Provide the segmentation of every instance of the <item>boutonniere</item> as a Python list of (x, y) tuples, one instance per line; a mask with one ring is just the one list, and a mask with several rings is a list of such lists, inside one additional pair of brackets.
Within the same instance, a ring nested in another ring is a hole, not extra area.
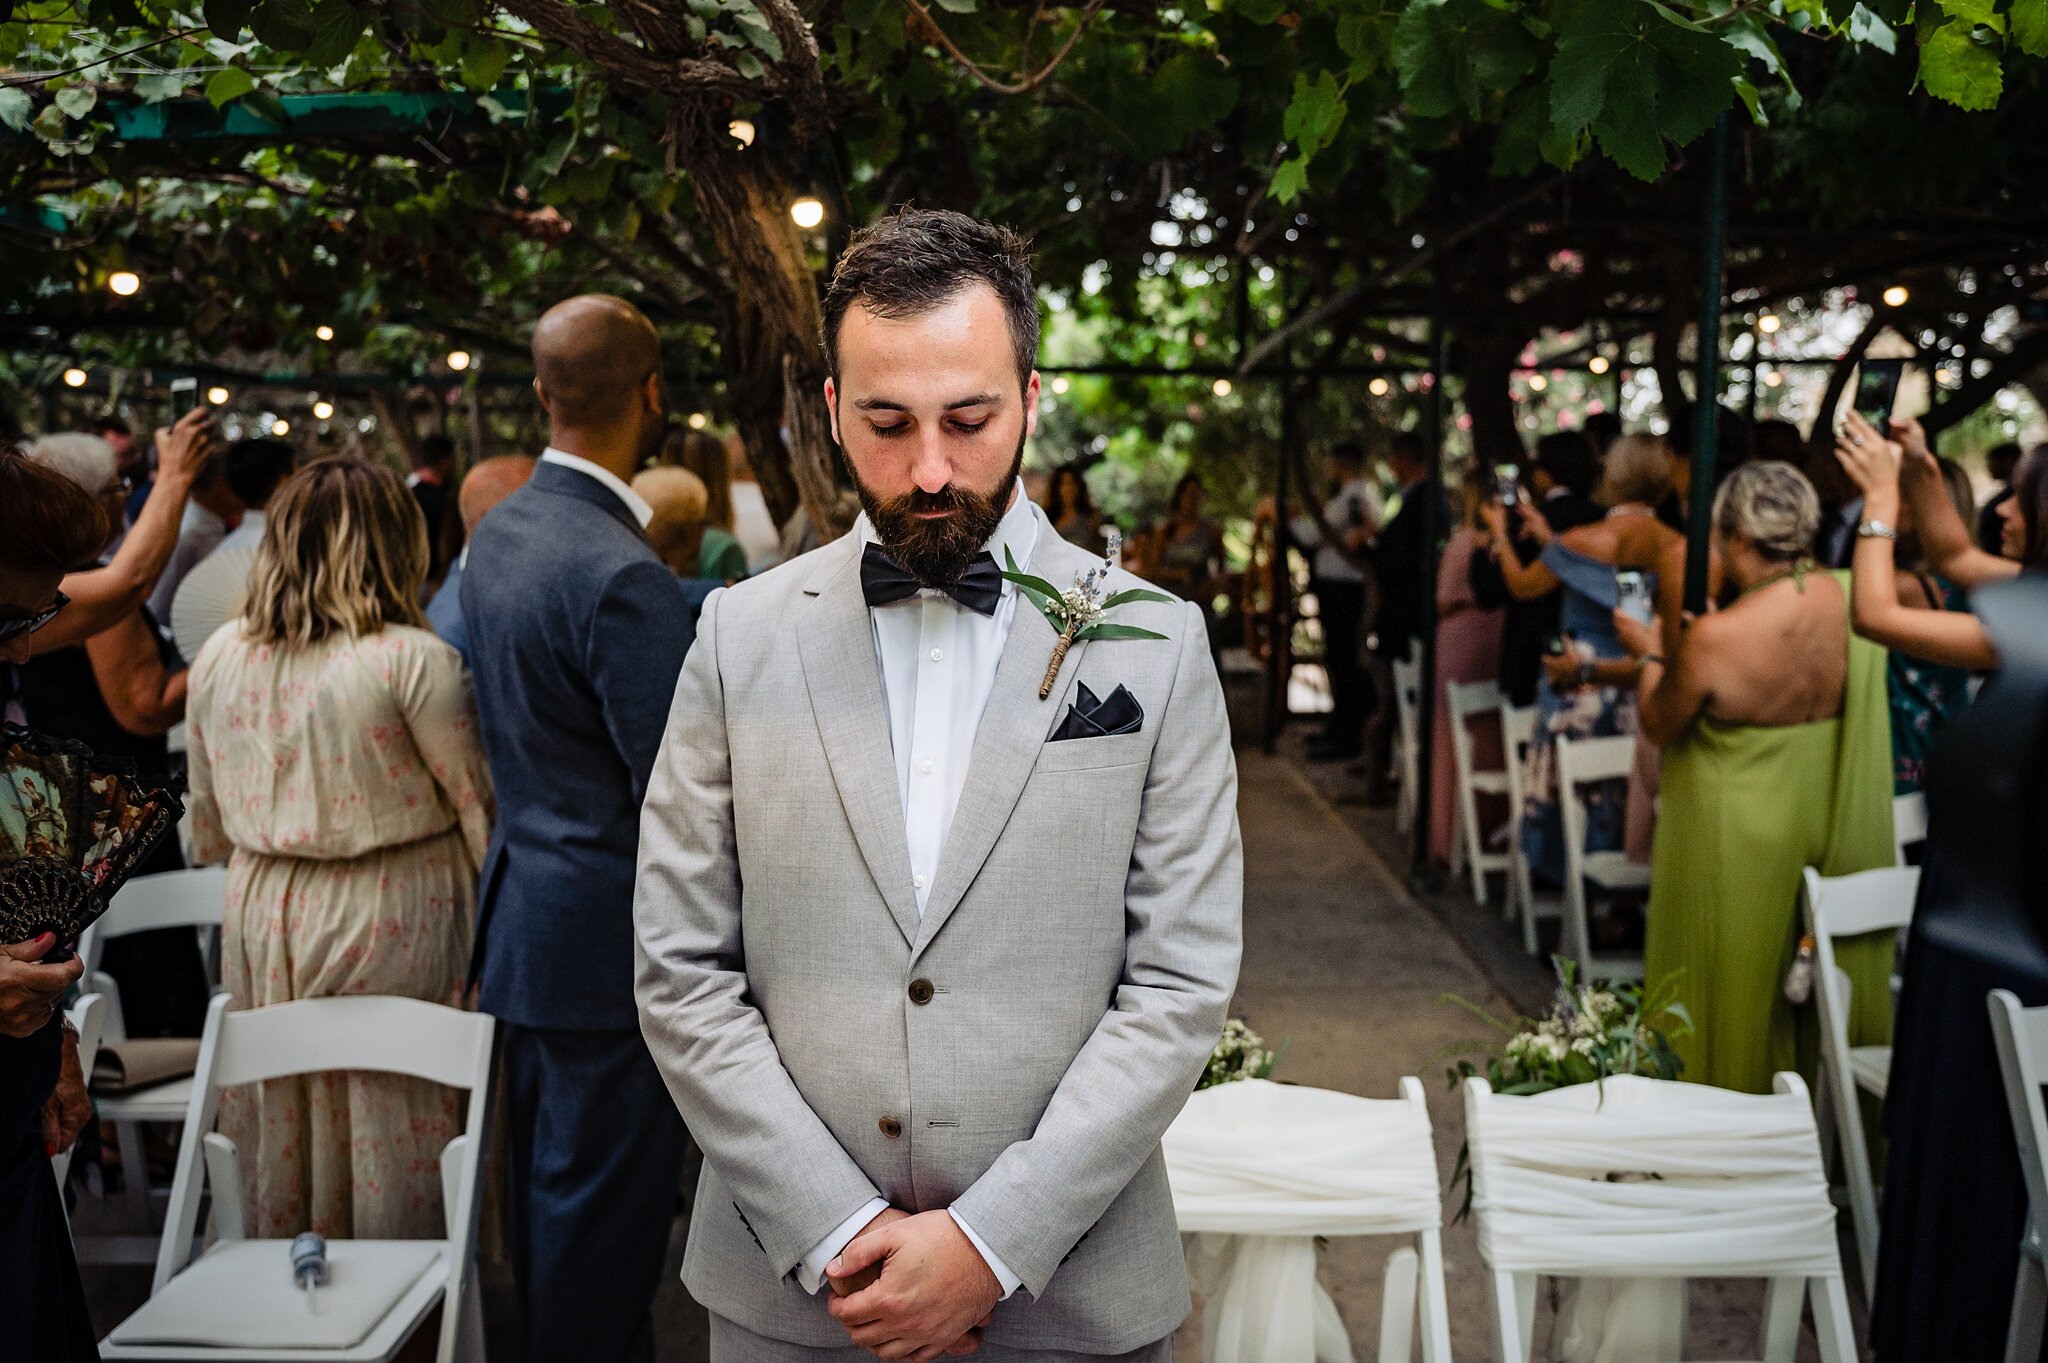
[(1006, 547), (1003, 578), (1015, 584), (1039, 610), (1058, 635), (1038, 693), (1040, 701), (1047, 698), (1070, 647), (1077, 640), (1114, 639), (1164, 639), (1168, 636), (1141, 628), (1107, 621), (1104, 616), (1117, 607), (1133, 601), (1156, 601), (1171, 604), (1176, 599), (1161, 592), (1144, 589), (1129, 589), (1104, 597), (1102, 593), (1116, 552), (1115, 536), (1104, 564), (1076, 574), (1074, 586), (1063, 591), (1046, 580), (1023, 572)]

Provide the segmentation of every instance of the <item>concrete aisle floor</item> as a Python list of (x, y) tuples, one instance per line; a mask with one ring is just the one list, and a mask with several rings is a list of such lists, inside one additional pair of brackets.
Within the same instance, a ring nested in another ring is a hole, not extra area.
[[(1354, 773), (1245, 750), (1239, 753), (1240, 807), (1246, 849), (1245, 956), (1235, 1011), (1284, 1053), (1276, 1078), (1382, 1098), (1395, 1096), (1402, 1075), (1420, 1076), (1430, 1104), (1440, 1171), (1453, 1169), (1463, 1130), (1460, 1100), (1445, 1082), (1445, 1047), (1482, 1036), (1484, 1025), (1442, 999), (1455, 993), (1501, 1017), (1543, 1004), (1548, 973), (1524, 955), (1506, 924), (1452, 892), (1417, 900), (1389, 867), (1404, 864), (1389, 811), (1363, 807)], [(1370, 1363), (1377, 1340), (1381, 1275), (1389, 1241), (1337, 1240), (1325, 1254), (1321, 1272), (1349, 1328), (1360, 1363)], [(1761, 1287), (1747, 1282), (1694, 1289), (1690, 1358), (1752, 1357)], [(1445, 1244), (1453, 1350), (1460, 1363), (1491, 1358), (1485, 1291), (1472, 1226), (1447, 1226)], [(679, 1216), (655, 1316), (660, 1363), (701, 1363), (707, 1357), (705, 1317), (675, 1277), (687, 1220)], [(148, 1294), (149, 1269), (88, 1267), (85, 1274), (96, 1320), (104, 1331)], [(516, 1363), (524, 1353), (509, 1273), (501, 1266), (485, 1270), (486, 1318), (493, 1358)], [(1177, 1338), (1179, 1358), (1200, 1359), (1199, 1309)], [(1547, 1358), (1548, 1292), (1539, 1293), (1538, 1360)], [(104, 1223), (106, 1209), (88, 1205), (79, 1211), (81, 1233)], [(1800, 1357), (1816, 1358), (1809, 1330)]]

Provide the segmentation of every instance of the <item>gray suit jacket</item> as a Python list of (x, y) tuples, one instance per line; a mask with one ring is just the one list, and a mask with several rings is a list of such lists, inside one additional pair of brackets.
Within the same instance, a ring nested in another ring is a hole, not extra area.
[[(799, 1258), (874, 1195), (916, 1212), (953, 1206), (1025, 1285), (995, 1316), (987, 1338), (1013, 1347), (1125, 1352), (1170, 1334), (1188, 1311), (1187, 1281), (1158, 1139), (1188, 1097), (1223, 1023), (1239, 963), (1242, 865), (1228, 724), (1199, 609), (1183, 602), (1127, 604), (1114, 617), (1169, 637), (1076, 644), (1045, 702), (1036, 693), (1056, 635), (1028, 601), (1019, 602), (923, 918), (917, 913), (878, 663), (859, 581), (860, 545), (852, 534), (707, 601), (644, 806), (635, 908), (641, 1028), (705, 1157), (683, 1272), (697, 1300), (754, 1332), (807, 1345), (846, 1345), (846, 1332), (793, 1279)], [(1146, 715), (1138, 733), (1048, 742), (1084, 679), (1100, 698), (1125, 685)], [(1029, 570), (1064, 587), (1096, 560), (1052, 534), (1044, 518)]]

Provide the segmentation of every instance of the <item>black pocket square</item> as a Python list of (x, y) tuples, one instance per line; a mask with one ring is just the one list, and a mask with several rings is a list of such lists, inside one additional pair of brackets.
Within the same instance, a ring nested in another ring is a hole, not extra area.
[(1070, 707), (1060, 725), (1048, 742), (1126, 734), (1139, 731), (1143, 721), (1143, 710), (1125, 686), (1120, 685), (1105, 699), (1099, 700), (1085, 683), (1078, 683), (1078, 698)]

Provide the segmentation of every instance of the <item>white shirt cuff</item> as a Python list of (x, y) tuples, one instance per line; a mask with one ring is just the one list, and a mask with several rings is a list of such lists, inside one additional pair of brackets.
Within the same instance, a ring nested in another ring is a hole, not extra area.
[(817, 1293), (824, 1280), (824, 1269), (875, 1217), (887, 1210), (889, 1205), (885, 1199), (876, 1196), (841, 1224), (802, 1258), (796, 1269), (800, 1286), (808, 1295)]
[(1002, 1288), (1003, 1294), (1001, 1300), (1006, 1300), (1015, 1293), (1022, 1284), (1021, 1279), (1016, 1276), (976, 1233), (958, 1213), (949, 1208), (949, 1214), (997, 1278)]

